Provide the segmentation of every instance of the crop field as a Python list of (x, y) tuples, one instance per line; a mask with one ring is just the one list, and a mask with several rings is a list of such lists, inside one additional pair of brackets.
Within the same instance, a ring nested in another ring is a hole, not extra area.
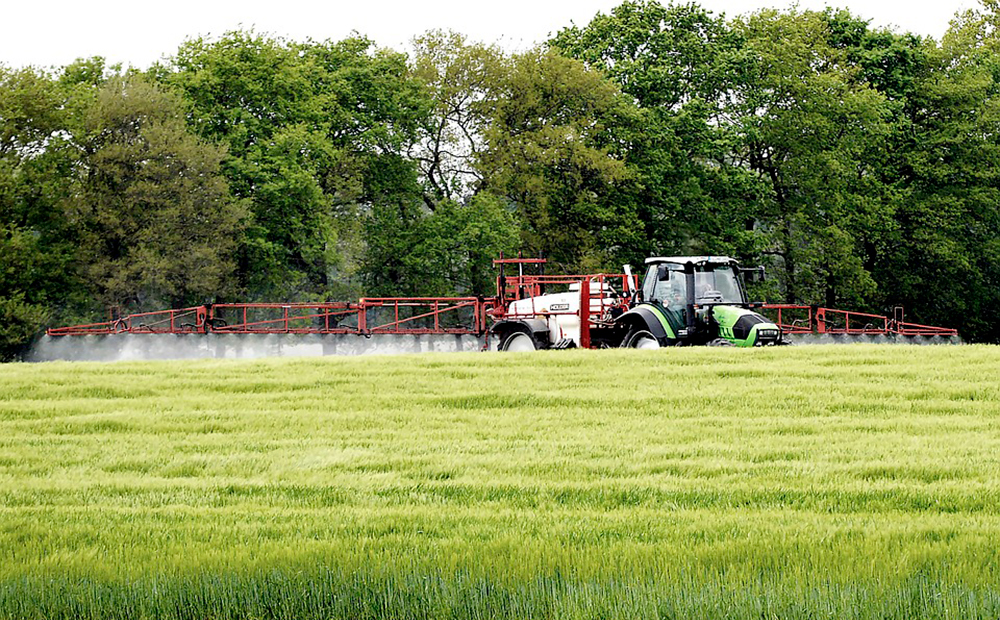
[(0, 618), (965, 618), (998, 618), (1000, 607), (1000, 349), (991, 347), (807, 346), (760, 350), (685, 348), (655, 351), (573, 351), (526, 354), (429, 354), (421, 356), (0, 366)]

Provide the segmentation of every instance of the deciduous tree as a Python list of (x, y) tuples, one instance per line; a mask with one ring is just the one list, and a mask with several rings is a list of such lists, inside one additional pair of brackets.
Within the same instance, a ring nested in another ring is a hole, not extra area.
[(234, 253), (246, 213), (242, 204), (231, 199), (220, 171), (223, 151), (187, 132), (182, 101), (138, 76), (112, 79), (102, 86), (75, 139), (82, 150), (79, 193), (74, 197), (74, 217), (83, 230), (84, 276), (102, 304), (129, 310), (146, 310), (213, 301), (233, 290)]
[(66, 201), (72, 190), (72, 175), (76, 151), (68, 146), (66, 102), (55, 76), (30, 68), (11, 70), (0, 67), (0, 359), (10, 359), (50, 320), (77, 317), (81, 298), (81, 283), (74, 278), (74, 259), (78, 245), (74, 228), (66, 220)]
[(378, 197), (365, 193), (369, 178), (380, 174), (383, 166), (390, 168), (414, 139), (418, 122), (426, 112), (427, 101), (418, 82), (410, 77), (404, 55), (375, 48), (370, 40), (355, 37), (338, 42), (291, 42), (247, 32), (230, 32), (217, 40), (195, 39), (184, 44), (169, 64), (154, 70), (160, 80), (178, 89), (192, 106), (191, 123), (202, 137), (227, 145), (229, 154), (224, 166), (234, 196), (249, 201), (253, 219), (241, 244), (240, 283), (249, 298), (306, 298), (347, 293), (337, 281), (352, 272), (360, 246), (358, 221)]

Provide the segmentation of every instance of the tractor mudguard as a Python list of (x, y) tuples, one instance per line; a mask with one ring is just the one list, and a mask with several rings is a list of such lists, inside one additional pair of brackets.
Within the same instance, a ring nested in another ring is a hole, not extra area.
[[(616, 319), (615, 324), (625, 326), (635, 323), (642, 325), (656, 338), (661, 341), (666, 338), (675, 339), (674, 333), (668, 333), (669, 326), (664, 325), (665, 319), (661, 319), (658, 314), (651, 306), (646, 305), (642, 305), (628, 311)], [(627, 333), (627, 329), (622, 333)]]

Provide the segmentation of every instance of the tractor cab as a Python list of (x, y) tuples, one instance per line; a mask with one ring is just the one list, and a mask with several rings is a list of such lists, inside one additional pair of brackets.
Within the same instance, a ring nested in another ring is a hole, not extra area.
[(641, 289), (637, 292), (636, 307), (647, 306), (652, 313), (660, 319), (668, 342), (679, 344), (701, 344), (747, 346), (756, 346), (779, 343), (781, 339), (780, 329), (761, 315), (752, 311), (741, 275), (743, 271), (760, 271), (741, 269), (737, 260), (723, 256), (687, 256), (683, 257), (654, 257), (646, 260), (647, 269)]
[(671, 258), (651, 258), (646, 261), (648, 267), (641, 292), (643, 301), (655, 301), (668, 308), (683, 310), (689, 303), (688, 285), (692, 286), (690, 293), (694, 303), (700, 306), (707, 306), (713, 304), (723, 304), (743, 306), (748, 305), (746, 292), (739, 274), (737, 261), (726, 257), (675, 257)]

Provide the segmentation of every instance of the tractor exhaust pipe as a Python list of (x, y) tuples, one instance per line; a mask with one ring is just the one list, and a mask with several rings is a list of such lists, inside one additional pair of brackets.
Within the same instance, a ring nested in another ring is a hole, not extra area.
[(695, 266), (693, 262), (687, 262), (684, 266), (684, 270), (686, 286), (686, 328), (689, 337), (693, 335), (697, 329), (697, 324), (695, 310)]

